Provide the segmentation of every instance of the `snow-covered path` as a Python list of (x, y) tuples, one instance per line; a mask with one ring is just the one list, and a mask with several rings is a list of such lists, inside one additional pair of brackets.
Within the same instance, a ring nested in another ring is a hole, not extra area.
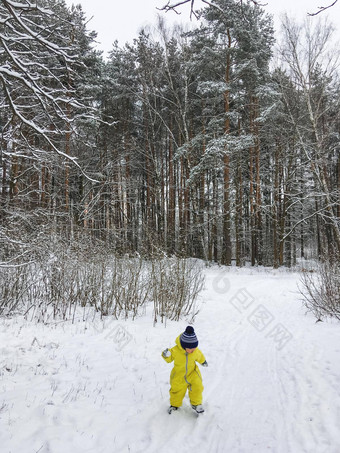
[(186, 327), (186, 321), (153, 327), (150, 313), (134, 321), (80, 322), (75, 324), (61, 323), (43, 326), (16, 318), (9, 320), (0, 319), (0, 453), (118, 453), (123, 452), (172, 453), (176, 451), (193, 451), (197, 453), (340, 453), (340, 323), (316, 323), (311, 315), (306, 316), (297, 291), (298, 274), (279, 271), (211, 268), (206, 270), (206, 286), (194, 327), (210, 367), (201, 369), (205, 387), (204, 396), (205, 414), (198, 418), (192, 411), (186, 398), (180, 411), (168, 416), (168, 384), (171, 367), (162, 360), (160, 353), (164, 348), (173, 346), (175, 338)]

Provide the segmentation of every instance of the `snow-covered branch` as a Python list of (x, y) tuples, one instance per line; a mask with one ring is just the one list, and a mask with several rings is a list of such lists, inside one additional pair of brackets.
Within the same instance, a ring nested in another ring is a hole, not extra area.
[[(75, 24), (71, 20), (66, 8), (57, 12), (27, 1), (22, 2), (5, 0), (0, 4), (0, 20), (3, 25), (0, 35), (0, 43), (2, 59), (0, 64), (1, 104), (8, 104), (3, 114), (2, 135), (8, 143), (20, 141), (25, 149), (33, 151), (32, 144), (33, 136), (40, 137), (45, 144), (46, 150), (79, 167), (77, 159), (71, 156), (68, 143), (66, 150), (65, 140), (70, 141), (71, 135), (75, 133), (74, 124), (76, 117), (89, 111), (89, 107), (82, 104), (76, 96), (75, 83), (77, 72), (82, 67), (81, 58), (73, 37)], [(14, 123), (18, 125), (15, 138), (12, 134)], [(13, 147), (2, 150), (7, 156)], [(91, 112), (92, 119), (95, 112)]]
[[(198, 17), (197, 13), (195, 11), (195, 0), (184, 0), (176, 1), (174, 2), (169, 0), (163, 7), (159, 8), (158, 9), (166, 12), (171, 11), (175, 12), (177, 14), (181, 14), (182, 13), (178, 12), (178, 8), (185, 4), (191, 3), (190, 4), (190, 18), (192, 18), (192, 16)], [(220, 12), (224, 12), (223, 11), (220, 6), (213, 1), (205, 0), (201, 0), (202, 3), (210, 7), (217, 8)], [(249, 0), (255, 5), (262, 6), (266, 5), (256, 0)], [(243, 1), (244, 0), (239, 0), (239, 2), (242, 6)]]

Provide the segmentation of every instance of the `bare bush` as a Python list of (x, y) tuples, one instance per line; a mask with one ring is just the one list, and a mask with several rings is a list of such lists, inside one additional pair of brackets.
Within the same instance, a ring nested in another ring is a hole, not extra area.
[(306, 271), (301, 273), (302, 290), (301, 288), (300, 291), (303, 296), (304, 306), (310, 311), (320, 320), (325, 317), (333, 317), (340, 320), (340, 266), (338, 262), (324, 262), (318, 264), (315, 271)]
[(126, 318), (131, 314), (134, 318), (147, 298), (148, 290), (142, 270), (143, 266), (141, 259), (119, 258), (111, 255), (99, 247), (98, 251), (92, 249), (90, 256), (85, 255), (82, 251), (74, 250), (54, 250), (52, 256), (48, 260), (35, 263), (35, 273), (41, 276), (35, 287), (34, 291), (28, 293), (29, 308), (39, 320), (45, 321), (48, 315), (54, 318), (73, 319), (78, 308), (92, 307), (103, 316), (112, 315), (118, 318), (123, 314)]
[(144, 267), (144, 262), (140, 257), (136, 258), (122, 257), (110, 257), (107, 263), (107, 267), (103, 273), (102, 280), (103, 287), (101, 294), (102, 300), (100, 308), (102, 315), (113, 315), (117, 318), (123, 315), (127, 319), (131, 314), (134, 319), (142, 306), (143, 307), (148, 298), (149, 290), (148, 278), (145, 274)]
[(113, 255), (100, 244), (89, 247), (74, 241), (67, 243), (59, 238), (54, 237), (40, 243), (30, 261), (23, 265), (0, 268), (0, 314), (9, 314), (19, 310), (42, 322), (52, 319), (74, 320), (79, 309), (83, 309), (84, 317), (88, 308), (94, 308), (101, 316), (130, 317), (135, 318), (147, 303), (153, 301), (154, 305), (154, 318), (156, 322), (158, 317), (178, 320), (181, 315), (195, 314), (195, 302), (203, 286), (202, 267), (197, 261), (177, 258), (157, 258), (147, 261), (140, 257), (118, 257)]
[(33, 282), (30, 279), (30, 273), (27, 266), (15, 266), (6, 268), (0, 267), (0, 315), (12, 313), (20, 308), (26, 299), (28, 290), (32, 286)]
[(188, 315), (191, 313), (194, 318), (195, 314), (195, 303), (199, 294), (203, 287), (204, 283), (203, 270), (202, 266), (198, 261), (185, 259), (176, 257), (171, 258), (153, 259), (151, 265), (151, 273), (150, 278), (152, 287), (151, 290), (154, 307), (154, 322), (157, 322), (159, 316), (162, 322), (167, 318), (171, 320), (179, 320), (182, 315)]

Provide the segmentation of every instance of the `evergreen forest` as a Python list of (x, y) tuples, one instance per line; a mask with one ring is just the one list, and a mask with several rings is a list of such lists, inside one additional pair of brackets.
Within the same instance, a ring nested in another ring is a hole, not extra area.
[(89, 253), (98, 246), (116, 256), (150, 256), (154, 254), (195, 258), (226, 265), (293, 266), (301, 258), (322, 260), (340, 255), (340, 126), (338, 54), (331, 50), (334, 28), (325, 17), (313, 17), (300, 24), (287, 17), (283, 21), (281, 34), (275, 43), (272, 17), (258, 4), (233, 0), (218, 0), (197, 12), (196, 27), (189, 31), (168, 26), (162, 14), (152, 30), (144, 29), (132, 42), (121, 45), (113, 39), (112, 50), (106, 60), (95, 46), (96, 32), (88, 30), (87, 19), (80, 5), (68, 8), (63, 0), (40, 0), (35, 2), (2, 0), (0, 4), (0, 261), (3, 268), (23, 266), (52, 251), (60, 243), (84, 249)]

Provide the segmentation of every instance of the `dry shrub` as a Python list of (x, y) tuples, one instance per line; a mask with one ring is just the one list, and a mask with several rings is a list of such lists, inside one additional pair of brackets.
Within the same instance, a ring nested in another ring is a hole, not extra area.
[(322, 320), (322, 318), (329, 317), (340, 319), (340, 266), (339, 262), (322, 262), (317, 265), (315, 272), (305, 272), (301, 273), (301, 277), (302, 287), (300, 291), (303, 296), (304, 304), (308, 310), (312, 312), (318, 320)]

